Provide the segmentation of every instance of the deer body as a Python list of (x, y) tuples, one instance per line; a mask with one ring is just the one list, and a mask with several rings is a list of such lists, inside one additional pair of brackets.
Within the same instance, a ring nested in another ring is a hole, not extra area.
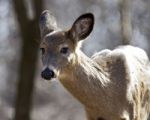
[[(87, 111), (89, 116), (91, 117), (90, 120), (97, 120), (98, 118), (102, 118), (105, 120), (120, 120), (124, 118), (126, 120), (146, 120), (149, 113), (145, 112), (150, 110), (148, 105), (147, 108), (142, 108), (141, 103), (146, 101), (141, 101), (147, 98), (148, 102), (142, 107), (150, 103), (149, 93), (144, 94), (146, 91), (149, 92), (149, 89), (145, 82), (148, 83), (150, 77), (149, 73), (144, 73), (149, 71), (149, 61), (144, 51), (135, 47), (128, 46), (124, 47), (120, 47), (112, 51), (105, 51), (93, 56), (92, 59), (84, 55), (81, 51), (79, 52), (77, 65), (72, 66), (71, 70), (67, 69), (65, 77), (59, 79), (66, 89), (67, 88), (84, 106)], [(140, 111), (136, 111), (137, 108)], [(134, 52), (137, 53), (139, 54), (134, 54)], [(132, 66), (130, 67), (127, 66)], [(139, 99), (139, 104), (138, 102)]]
[[(47, 12), (43, 12), (41, 19), (45, 21), (45, 30), (43, 26), (43, 21), (42, 22), (41, 32), (43, 40), (41, 44), (42, 51), (43, 55), (42, 58), (44, 66), (46, 66), (45, 70), (43, 70), (42, 75), (43, 78), (48, 80), (54, 77), (57, 77), (66, 89), (76, 98), (83, 104), (87, 113), (88, 120), (147, 120), (149, 115), (150, 109), (150, 65), (149, 60), (145, 52), (141, 49), (136, 47), (128, 46), (121, 46), (113, 50), (114, 51), (107, 50), (97, 53), (91, 58), (87, 57), (78, 47), (78, 41), (85, 38), (92, 30), (93, 18), (90, 14), (84, 15), (78, 18), (73, 25), (70, 31), (63, 31), (49, 32), (51, 31), (48, 27), (48, 23), (49, 21)], [(55, 26), (52, 28), (56, 28)]]

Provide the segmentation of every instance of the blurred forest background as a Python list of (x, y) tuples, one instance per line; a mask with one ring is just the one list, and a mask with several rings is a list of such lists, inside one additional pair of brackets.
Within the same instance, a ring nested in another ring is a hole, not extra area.
[[(82, 14), (86, 12), (92, 12), (95, 16), (95, 24), (94, 29), (91, 35), (87, 39), (84, 43), (82, 48), (85, 53), (89, 56), (96, 52), (106, 48), (108, 49), (112, 49), (119, 45), (131, 43), (130, 44), (143, 48), (147, 52), (150, 57), (150, 0), (0, 0), (0, 77), (0, 120), (13, 120), (11, 119), (20, 120), (85, 120), (85, 114), (82, 105), (75, 100), (61, 85), (58, 80), (52, 81), (45, 81), (41, 79), (40, 74), (41, 64), (38, 46), (38, 41), (40, 41), (40, 35), (38, 25), (38, 20), (42, 10), (47, 9), (51, 11), (56, 18), (59, 26), (63, 29), (68, 29), (72, 24), (77, 17)], [(120, 4), (124, 1), (128, 1), (129, 3)], [(126, 32), (124, 32), (124, 27), (126, 27)], [(126, 12), (122, 11), (125, 10)]]

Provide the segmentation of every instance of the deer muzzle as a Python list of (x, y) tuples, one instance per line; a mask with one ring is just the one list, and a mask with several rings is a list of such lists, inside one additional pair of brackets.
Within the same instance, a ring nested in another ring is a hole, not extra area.
[(55, 75), (54, 71), (50, 69), (48, 67), (44, 69), (41, 73), (41, 77), (46, 80), (50, 80), (55, 77)]

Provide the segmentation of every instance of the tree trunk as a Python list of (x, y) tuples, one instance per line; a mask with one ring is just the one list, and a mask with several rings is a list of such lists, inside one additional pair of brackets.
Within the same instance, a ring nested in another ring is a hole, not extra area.
[(19, 67), (19, 74), (18, 81), (16, 98), (15, 109), (15, 114), (14, 119), (17, 120), (30, 120), (30, 112), (31, 108), (32, 96), (34, 85), (34, 80), (36, 69), (37, 60), (37, 56), (38, 44), (36, 44), (36, 40), (40, 38), (40, 33), (38, 27), (38, 19), (40, 14), (41, 14), (43, 6), (43, 1), (41, 0), (32, 0), (35, 13), (35, 15), (34, 19), (30, 20), (27, 15), (27, 11), (24, 0), (13, 0), (13, 4), (17, 19), (18, 19), (18, 21), (22, 42), (21, 57)]
[(130, 43), (132, 39), (132, 31), (131, 16), (131, 2), (132, 4), (131, 0), (120, 0), (120, 14), (121, 28), (122, 40), (122, 44), (125, 45), (130, 44)]

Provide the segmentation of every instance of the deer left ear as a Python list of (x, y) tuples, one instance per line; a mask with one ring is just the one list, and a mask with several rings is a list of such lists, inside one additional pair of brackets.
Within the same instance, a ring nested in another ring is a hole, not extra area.
[(86, 14), (81, 15), (74, 23), (70, 31), (69, 31), (71, 35), (73, 38), (74, 39), (79, 40), (77, 41), (85, 39), (91, 32), (93, 30), (94, 22), (94, 15), (90, 13), (86, 13)]
[(39, 21), (39, 25), (40, 29), (41, 37), (42, 38), (47, 34), (52, 32), (53, 31), (58, 29), (55, 17), (52, 15), (52, 13), (47, 10), (43, 11), (40, 17)]

